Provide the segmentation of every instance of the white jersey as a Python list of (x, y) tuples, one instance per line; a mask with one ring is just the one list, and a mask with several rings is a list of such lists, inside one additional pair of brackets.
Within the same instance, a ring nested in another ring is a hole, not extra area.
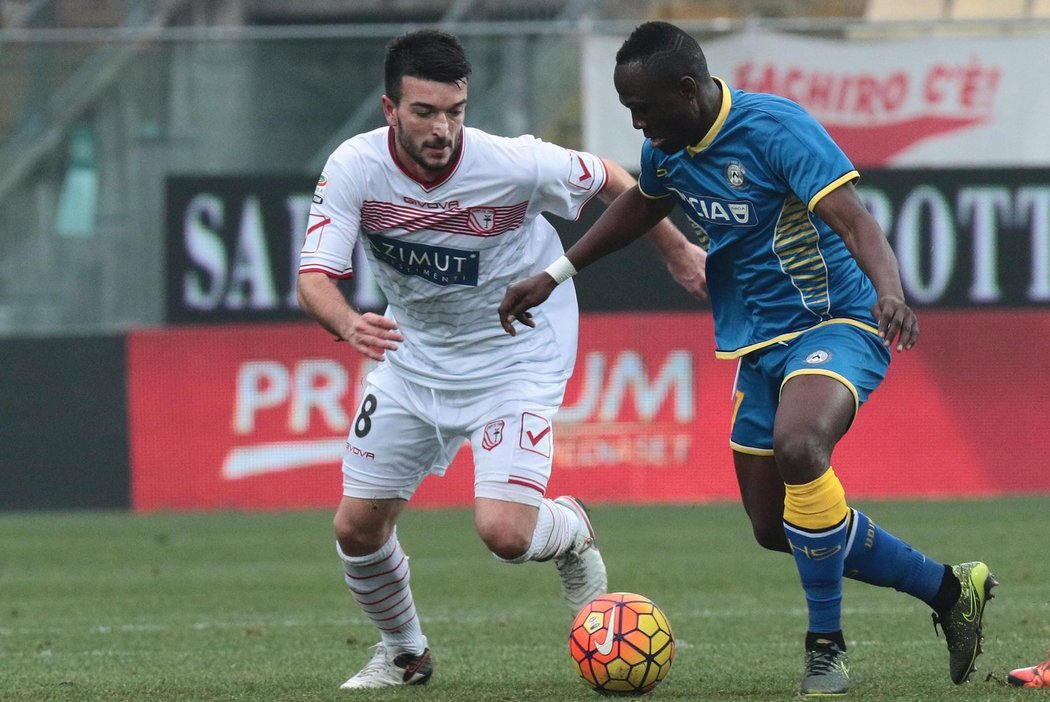
[(464, 127), (459, 157), (442, 180), (425, 184), (415, 179), (395, 160), (392, 128), (384, 127), (346, 140), (331, 154), (317, 185), (298, 271), (322, 272), (335, 279), (353, 276), (351, 256), (360, 235), (374, 275), (388, 302), (387, 315), (396, 321), (405, 341), (385, 356), (392, 369), (407, 380), (433, 388), (464, 389), (492, 386), (513, 378), (566, 382), (572, 371), (577, 350), (578, 308), (571, 280), (559, 285), (545, 303), (533, 310), (536, 328), (520, 327), (516, 337), (503, 332), (497, 311), (508, 285), (541, 271), (564, 252), (556, 230), (540, 213), (547, 212), (573, 221), (606, 183), (603, 161), (591, 154), (571, 151), (530, 136), (506, 138)]

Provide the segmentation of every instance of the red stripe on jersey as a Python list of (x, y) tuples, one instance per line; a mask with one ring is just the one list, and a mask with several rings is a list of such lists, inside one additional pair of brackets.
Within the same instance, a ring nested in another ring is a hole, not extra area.
[[(402, 229), (409, 232), (427, 230), (481, 237), (497, 236), (521, 227), (524, 222), (529, 203), (525, 201), (514, 205), (470, 208), (459, 208), (440, 212), (424, 211), (387, 202), (365, 201), (361, 209), (361, 227), (367, 231), (377, 232), (389, 229)], [(472, 219), (472, 211), (491, 213), (492, 225), (482, 226)]]
[(310, 264), (299, 268), (298, 273), (317, 272), (323, 273), (329, 277), (343, 280), (352, 279), (354, 274), (352, 270), (345, 270), (340, 272), (333, 268), (329, 268), (318, 264)]
[(313, 225), (308, 227), (307, 233), (311, 233), (318, 229), (324, 227), (332, 221), (330, 217), (324, 217), (320, 221)]

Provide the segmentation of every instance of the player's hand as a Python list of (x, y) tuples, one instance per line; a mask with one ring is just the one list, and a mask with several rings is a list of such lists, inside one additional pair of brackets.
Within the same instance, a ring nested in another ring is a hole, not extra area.
[(383, 361), (387, 350), (396, 350), (398, 346), (404, 339), (398, 330), (396, 322), (391, 319), (375, 313), (369, 312), (356, 317), (353, 322), (349, 334), (346, 338), (357, 351), (371, 359), (378, 361)]
[(897, 352), (911, 349), (918, 342), (919, 330), (918, 321), (915, 314), (902, 298), (892, 295), (887, 295), (879, 297), (872, 311), (878, 323), (878, 332), (883, 341), (884, 346), (891, 349), (895, 344)]
[(513, 325), (516, 320), (526, 326), (534, 328), (535, 323), (529, 308), (537, 306), (547, 299), (556, 286), (554, 279), (547, 272), (542, 272), (509, 286), (499, 307), (499, 314), (502, 327), (511, 336), (517, 335)]
[(706, 265), (707, 251), (694, 244), (688, 244), (680, 254), (666, 260), (667, 268), (676, 282), (691, 295), (701, 300), (708, 300), (708, 294), (706, 278)]

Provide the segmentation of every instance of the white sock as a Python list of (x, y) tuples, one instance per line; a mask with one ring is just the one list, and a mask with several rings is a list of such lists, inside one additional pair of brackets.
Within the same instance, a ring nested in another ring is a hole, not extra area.
[(539, 505), (537, 521), (528, 550), (519, 557), (512, 559), (496, 558), (500, 561), (513, 564), (529, 561), (546, 561), (565, 552), (572, 546), (579, 524), (579, 518), (572, 510), (545, 498)]
[(410, 574), (407, 557), (400, 546), (395, 531), (388, 541), (375, 553), (358, 557), (344, 555), (337, 541), (336, 547), (345, 571), (345, 581), (359, 607), (380, 631), (383, 643), (390, 649), (415, 655), (421, 654), (428, 644), (426, 638), (422, 633), (410, 586)]

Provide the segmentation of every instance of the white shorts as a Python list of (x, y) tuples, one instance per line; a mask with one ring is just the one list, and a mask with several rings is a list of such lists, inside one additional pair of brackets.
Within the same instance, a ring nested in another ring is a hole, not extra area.
[(443, 475), (465, 440), (470, 442), (474, 456), (475, 496), (538, 506), (544, 495), (550, 477), (554, 444), (552, 420), (562, 401), (566, 383), (514, 380), (490, 389), (446, 390), (428, 388), (400, 379), (384, 363), (368, 375), (361, 402), (350, 429), (342, 464), (344, 496), (369, 499), (410, 498), (427, 475)]

